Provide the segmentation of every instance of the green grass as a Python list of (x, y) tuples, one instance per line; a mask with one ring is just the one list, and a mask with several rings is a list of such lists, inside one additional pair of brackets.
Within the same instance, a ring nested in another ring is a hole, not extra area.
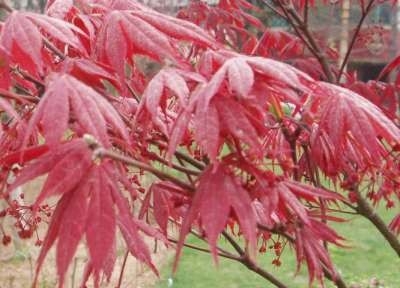
[[(355, 283), (361, 284), (363, 288), (367, 288), (369, 280), (374, 277), (384, 282), (384, 288), (400, 288), (400, 260), (375, 228), (366, 220), (358, 218), (347, 223), (335, 225), (336, 230), (348, 240), (347, 245), (352, 246), (346, 249), (330, 246), (331, 254), (334, 262), (348, 285)], [(168, 279), (171, 274), (171, 264), (163, 268), (161, 279), (156, 287), (191, 288), (213, 287), (218, 288), (241, 288), (274, 287), (259, 276), (246, 269), (242, 264), (220, 258), (220, 263), (217, 268), (208, 254), (190, 249), (184, 249), (177, 273), (174, 278), (172, 286), (168, 286)], [(258, 263), (265, 269), (272, 273), (289, 287), (308, 287), (308, 280), (305, 265), (296, 277), (294, 277), (295, 261), (289, 248), (282, 256), (282, 266), (278, 268), (270, 264), (273, 258), (271, 252), (258, 256)], [(387, 222), (394, 213), (390, 213), (381, 209), (384, 218)], [(200, 246), (202, 241), (189, 237), (189, 243)], [(221, 246), (229, 246), (221, 240)], [(333, 287), (329, 282), (327, 287)]]

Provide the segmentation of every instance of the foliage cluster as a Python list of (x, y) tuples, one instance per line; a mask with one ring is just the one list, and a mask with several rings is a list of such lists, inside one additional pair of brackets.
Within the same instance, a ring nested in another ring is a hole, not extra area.
[[(329, 279), (338, 287), (346, 287), (329, 255), (329, 245), (345, 245), (344, 239), (330, 227), (330, 221), (345, 222), (348, 213), (368, 218), (391, 246), (396, 256), (400, 256), (400, 213), (388, 225), (373, 208), (383, 202), (389, 208), (399, 205), (399, 166), (400, 132), (397, 112), (399, 83), (363, 82), (344, 70), (364, 20), (382, 1), (358, 0), (361, 17), (342, 63), (337, 66), (338, 54), (311, 31), (308, 22), (317, 4), (339, 9), (341, 1), (333, 3), (302, 0), (264, 1), (263, 5), (287, 22), (292, 31), (278, 31), (266, 27), (248, 11), (258, 8), (243, 0), (222, 0), (214, 7), (201, 2), (193, 2), (179, 12), (177, 18), (161, 14), (132, 0), (52, 0), (47, 3), (45, 14), (14, 11), (3, 3), (8, 15), (0, 27), (0, 108), (3, 112), (0, 134), (1, 196), (8, 204), (8, 208), (0, 213), (2, 217), (14, 217), (20, 237), (37, 237), (42, 249), (37, 262), (36, 280), (49, 249), (55, 244), (59, 287), (63, 286), (67, 270), (80, 241), (86, 240), (89, 259), (82, 282), (92, 279), (97, 288), (104, 273), (107, 279), (112, 273), (115, 260), (116, 230), (120, 231), (131, 254), (156, 272), (143, 234), (177, 247), (176, 268), (186, 236), (190, 233), (207, 242), (214, 260), (224, 257), (239, 262), (278, 287), (288, 287), (258, 263), (256, 253), (273, 250), (276, 256), (272, 264), (279, 266), (282, 249), (292, 248), (299, 265), (307, 265), (310, 283)], [(12, 190), (42, 175), (48, 176), (35, 203), (26, 205), (12, 198)], [(47, 234), (42, 240), (35, 232), (42, 219), (49, 221)], [(218, 246), (220, 236), (229, 242), (235, 253)], [(171, 224), (179, 227), (179, 239), (173, 239), (168, 228)], [(159, 178), (148, 187), (143, 183), (149, 173)], [(400, 61), (398, 57), (381, 74), (390, 73)], [(150, 64), (160, 68), (150, 77), (146, 67)], [(55, 208), (45, 202), (56, 195), (58, 201)], [(3, 234), (3, 243), (8, 244), (10, 237)], [(12, 173), (17, 178), (14, 182), (7, 181)]]

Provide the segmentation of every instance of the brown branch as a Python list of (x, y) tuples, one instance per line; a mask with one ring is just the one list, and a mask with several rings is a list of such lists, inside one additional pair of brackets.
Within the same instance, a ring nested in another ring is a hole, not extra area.
[(94, 143), (90, 140), (86, 139), (90, 148), (93, 149), (94, 156), (101, 158), (106, 157), (135, 167), (143, 170), (149, 172), (157, 177), (162, 180), (168, 180), (176, 184), (181, 187), (186, 189), (190, 191), (194, 191), (194, 187), (191, 185), (165, 172), (159, 170), (145, 163), (106, 149), (102, 147), (93, 146)]
[(367, 218), (377, 229), (390, 245), (398, 256), (400, 257), (400, 242), (397, 238), (389, 229), (385, 223), (379, 215), (375, 212), (373, 208), (357, 189), (353, 189), (357, 195), (357, 202), (358, 206), (356, 207), (356, 211), (361, 215)]
[(125, 270), (127, 259), (129, 255), (129, 250), (128, 248), (126, 252), (125, 252), (123, 261), (120, 273), (118, 280), (118, 282), (116, 288), (120, 288), (122, 284), (123, 276)]
[[(178, 155), (181, 159), (190, 164), (196, 168), (200, 170), (204, 170), (206, 167), (206, 165), (199, 161), (186, 154), (179, 151), (177, 151), (174, 153), (178, 158)], [(152, 139), (147, 140), (149, 143), (157, 146), (163, 149), (167, 149), (168, 147), (168, 145), (159, 141)]]
[[(292, 3), (286, 4), (279, 0), (274, 0), (275, 5), (279, 6), (282, 10), (286, 17), (287, 22), (292, 26), (296, 33), (304, 43), (310, 51), (317, 59), (321, 65), (326, 77), (329, 82), (333, 83), (335, 79), (334, 75), (330, 69), (328, 60), (325, 54), (311, 33), (309, 29), (307, 21), (301, 18), (301, 17), (295, 9)], [(264, 4), (267, 0), (263, 0)]]
[(6, 0), (0, 0), (0, 9), (3, 10), (4, 10), (9, 13), (11, 13), (15, 10), (7, 3), (6, 4)]
[(30, 102), (33, 103), (38, 103), (40, 99), (36, 97), (27, 95), (23, 95), (14, 93), (4, 89), (0, 89), (0, 96), (6, 98), (12, 99), (22, 103)]
[(223, 231), (222, 234), (224, 237), (241, 257), (237, 261), (241, 263), (245, 266), (250, 270), (254, 272), (270, 282), (271, 283), (280, 288), (286, 288), (288, 287), (273, 275), (264, 269), (263, 269), (253, 261), (233, 238), (225, 231)]
[[(294, 21), (288, 21), (294, 28), (297, 25), (298, 28), (303, 34), (313, 48), (312, 52), (317, 59), (321, 65), (327, 78), (328, 82), (334, 83), (335, 78), (329, 66), (328, 60), (325, 54), (311, 33), (307, 24), (304, 20), (302, 20), (300, 16), (293, 6), (292, 4), (287, 5), (281, 4), (281, 8), (286, 10), (289, 15), (291, 16)], [(277, 1), (278, 3), (281, 1)]]
[(231, 235), (225, 231), (223, 231), (222, 234), (223, 236), (230, 244), (240, 256), (246, 255), (245, 254), (245, 252), (236, 241), (235, 241)]
[[(193, 185), (194, 185), (195, 181), (194, 181), (192, 176), (199, 176), (201, 173), (198, 171), (196, 171), (196, 174), (192, 174), (184, 172), (189, 182)], [(178, 161), (181, 166), (182, 167), (186, 168), (187, 170), (185, 162), (178, 156), (176, 157)]]
[(305, 25), (308, 25), (309, 4), (309, 1), (307, 0), (305, 0), (304, 6), (303, 17)]
[(50, 42), (47, 38), (43, 37), (43, 42), (46, 47), (56, 55), (62, 60), (64, 60), (66, 59), (66, 55)]
[[(217, 255), (222, 257), (225, 258), (237, 261), (240, 261), (240, 257), (237, 256), (221, 248), (217, 247), (217, 250), (219, 250), (219, 252), (217, 252)], [(184, 242), (183, 246), (191, 249), (207, 253), (211, 254), (212, 253), (209, 249), (185, 243)], [(174, 239), (170, 238), (168, 238), (168, 241), (177, 244), (178, 242), (178, 241)]]
[(334, 276), (331, 273), (324, 265), (323, 268), (324, 277), (333, 282), (336, 286), (336, 287), (341, 288), (347, 288), (347, 285), (338, 273)]
[(150, 156), (154, 161), (157, 161), (169, 167), (181, 172), (190, 176), (191, 175), (197, 176), (201, 174), (201, 173), (202, 172), (189, 169), (186, 167), (177, 165), (173, 163), (170, 163), (166, 160), (155, 153), (151, 153)]
[(350, 43), (348, 47), (344, 58), (339, 70), (337, 78), (337, 83), (339, 83), (342, 75), (347, 64), (357, 38), (359, 33), (366, 18), (371, 11), (375, 0), (370, 0), (365, 9), (362, 13), (361, 17), (356, 27), (355, 31), (353, 35)]

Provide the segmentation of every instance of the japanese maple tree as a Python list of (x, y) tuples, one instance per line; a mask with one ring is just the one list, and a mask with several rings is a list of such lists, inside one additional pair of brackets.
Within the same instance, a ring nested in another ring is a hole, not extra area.
[[(392, 82), (371, 81), (364, 83), (345, 69), (365, 19), (383, 1), (357, 0), (362, 16), (339, 66), (337, 52), (307, 25), (318, 5), (338, 6), (341, 1), (272, 0), (263, 2), (262, 7), (284, 19), (289, 28), (285, 31), (268, 28), (253, 13), (262, 9), (242, 0), (222, 0), (214, 7), (202, 2), (191, 2), (174, 17), (161, 14), (133, 0), (52, 0), (47, 3), (45, 14), (15, 11), (2, 1), (0, 6), (8, 13), (0, 28), (0, 108), (2, 119), (0, 130), (0, 197), (9, 204), (0, 217), (14, 217), (20, 238), (38, 237), (37, 243), (42, 246), (37, 262), (35, 285), (49, 249), (56, 245), (56, 260), (59, 286), (63, 287), (68, 268), (80, 242), (87, 246), (89, 256), (82, 282), (93, 281), (95, 287), (99, 287), (103, 275), (111, 277), (116, 257), (116, 234), (119, 229), (130, 253), (158, 274), (143, 234), (177, 248), (175, 270), (188, 233), (207, 242), (215, 263), (221, 256), (237, 261), (278, 287), (288, 287), (257, 262), (258, 254), (272, 248), (277, 255), (272, 264), (279, 266), (283, 246), (295, 254), (299, 269), (302, 264), (307, 265), (310, 283), (315, 281), (322, 286), (326, 278), (338, 287), (347, 287), (331, 258), (328, 246), (344, 246), (346, 241), (329, 226), (331, 221), (343, 221), (349, 212), (371, 221), (393, 249), (394, 257), (400, 257), (400, 214), (386, 224), (374, 209), (380, 203), (398, 209), (400, 193), (399, 164), (400, 136), (398, 113), (399, 78)], [(21, 205), (9, 196), (16, 188), (44, 174), (46, 179), (34, 203)], [(381, 78), (395, 70), (400, 63), (399, 56), (381, 72)], [(43, 237), (35, 232), (43, 218), (48, 220), (47, 234)], [(219, 238), (225, 238), (233, 249), (228, 251), (219, 246)], [(172, 225), (179, 228), (178, 239), (169, 233)], [(10, 237), (1, 228), (3, 244), (10, 243)], [(57, 199), (56, 207), (49, 207), (47, 200)], [(16, 178), (14, 182), (7, 181), (12, 173)], [(151, 64), (157, 71), (148, 71)]]

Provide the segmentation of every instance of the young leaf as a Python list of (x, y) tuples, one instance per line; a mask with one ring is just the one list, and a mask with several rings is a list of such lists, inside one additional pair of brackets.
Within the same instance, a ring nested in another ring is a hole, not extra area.
[(41, 123), (45, 139), (51, 145), (57, 144), (67, 129), (71, 111), (79, 124), (84, 130), (77, 133), (87, 133), (92, 135), (105, 146), (109, 145), (109, 138), (107, 134), (106, 123), (110, 123), (119, 133), (125, 140), (128, 140), (128, 134), (126, 128), (118, 114), (112, 105), (101, 95), (75, 78), (66, 74), (54, 74), (51, 79), (48, 88), (29, 123), (25, 137), (25, 144), (32, 131), (35, 126)]
[(225, 229), (231, 208), (236, 214), (241, 230), (246, 238), (249, 242), (251, 247), (255, 247), (255, 231), (256, 225), (255, 220), (255, 216), (251, 207), (251, 201), (247, 191), (243, 189), (233, 176), (229, 174), (223, 164), (216, 164), (216, 166), (208, 168), (201, 176), (194, 196), (189, 210), (183, 220), (177, 250), (175, 264), (175, 269), (186, 236), (189, 231), (192, 224), (197, 218), (198, 214), (206, 235), (215, 261), (217, 261), (217, 251), (216, 247), (218, 235)]

